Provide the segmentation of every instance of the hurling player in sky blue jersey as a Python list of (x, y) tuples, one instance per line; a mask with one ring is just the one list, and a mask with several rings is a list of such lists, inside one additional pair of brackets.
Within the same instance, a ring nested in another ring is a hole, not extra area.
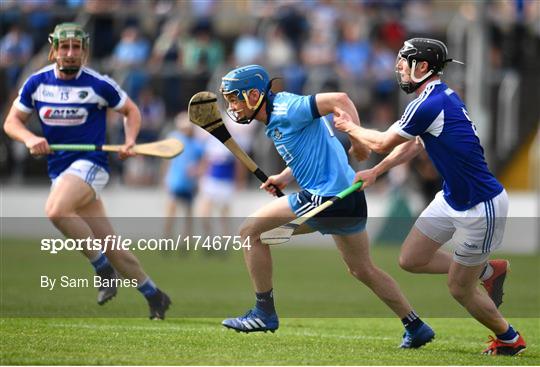
[[(256, 305), (243, 316), (224, 320), (223, 326), (243, 332), (275, 331), (280, 325), (273, 301), (272, 260), (269, 246), (261, 243), (260, 238), (261, 233), (286, 223), (324, 202), (351, 185), (354, 178), (354, 172), (348, 163), (347, 154), (332, 130), (326, 115), (334, 113), (338, 107), (357, 117), (353, 103), (345, 93), (324, 93), (308, 96), (297, 95), (285, 92), (271, 93), (271, 82), (265, 69), (258, 65), (247, 65), (233, 70), (223, 77), (221, 91), (228, 104), (228, 112), (237, 123), (248, 123), (255, 119), (265, 124), (265, 134), (271, 139), (288, 167), (280, 173), (270, 177), (261, 187), (275, 195), (275, 187), (282, 189), (295, 179), (302, 191), (274, 200), (255, 212), (241, 225), (240, 232), (243, 239), (250, 237), (251, 247), (243, 252), (256, 295)], [(418, 317), (392, 278), (373, 263), (369, 254), (369, 242), (365, 227), (367, 212), (365, 197), (362, 192), (357, 192), (338, 202), (299, 228), (295, 234), (319, 231), (324, 234), (331, 234), (338, 249), (351, 274), (367, 286), (401, 319), (406, 328), (401, 348), (418, 348), (434, 338), (434, 331)], [(370, 151), (362, 144), (355, 144), (356, 156), (366, 159)]]
[[(32, 155), (48, 155), (48, 170), (52, 186), (45, 208), (47, 216), (66, 237), (77, 239), (97, 238), (104, 239), (109, 235), (114, 235), (114, 231), (106, 215), (104, 207), (99, 195), (109, 178), (107, 157), (105, 152), (57, 152), (50, 154), (49, 144), (70, 143), (103, 145), (105, 141), (106, 119), (107, 108), (111, 108), (125, 116), (125, 142), (119, 154), (122, 159), (134, 155), (130, 149), (135, 143), (141, 123), (141, 115), (137, 106), (114, 81), (84, 66), (89, 53), (89, 35), (76, 23), (63, 23), (56, 26), (53, 33), (49, 35), (50, 48), (49, 59), (53, 63), (30, 76), (23, 85), (5, 121), (4, 129), (10, 137), (25, 144)], [(136, 257), (129, 251), (109, 248), (104, 252), (92, 249), (84, 249), (83, 254), (88, 258), (103, 281), (98, 293), (98, 303), (103, 304), (116, 295), (118, 282), (117, 270), (124, 278), (136, 281), (139, 290), (148, 300), (151, 319), (163, 319), (170, 302), (168, 296), (159, 290), (143, 270)], [(25, 125), (35, 109), (38, 114), (44, 137), (36, 136)]]
[[(447, 48), (442, 41), (424, 38), (414, 38), (407, 41), (399, 52), (396, 62), (396, 73), (400, 87), (407, 93), (416, 93), (417, 98), (409, 103), (401, 118), (386, 131), (380, 132), (359, 127), (356, 116), (339, 109), (334, 120), (337, 128), (348, 133), (350, 137), (379, 153), (391, 153), (374, 168), (356, 173), (356, 180), (364, 180), (363, 189), (373, 184), (378, 176), (395, 166), (408, 161), (424, 148), (444, 180), (443, 188), (420, 216), (403, 244), (399, 261), (403, 269), (416, 273), (448, 274), (448, 286), (451, 294), (475, 318), (497, 335), (483, 353), (495, 355), (514, 355), (523, 351), (526, 345), (523, 339), (503, 317), (497, 308), (502, 303), (503, 285), (509, 262), (505, 260), (488, 260), (490, 253), (501, 245), (508, 209), (508, 197), (503, 187), (488, 169), (478, 136), (464, 104), (456, 93), (440, 80), (440, 76), (446, 63), (454, 60), (447, 58)], [(442, 250), (441, 246), (452, 238), (457, 245), (453, 255)], [(477, 287), (479, 277), (488, 293), (481, 292)]]

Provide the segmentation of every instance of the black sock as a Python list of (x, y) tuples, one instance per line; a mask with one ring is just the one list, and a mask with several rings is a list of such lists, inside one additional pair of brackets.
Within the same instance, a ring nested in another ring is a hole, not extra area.
[(401, 320), (403, 324), (407, 331), (412, 332), (416, 331), (416, 330), (424, 324), (422, 320), (419, 317), (413, 310), (408, 314)]
[(274, 301), (273, 294), (273, 289), (269, 290), (269, 291), (261, 293), (256, 293), (256, 307), (259, 309), (263, 310), (266, 314), (271, 314), (275, 313)]

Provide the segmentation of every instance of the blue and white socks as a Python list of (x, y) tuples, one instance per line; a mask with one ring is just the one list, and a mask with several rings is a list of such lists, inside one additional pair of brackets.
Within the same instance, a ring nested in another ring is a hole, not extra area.
[(158, 292), (158, 290), (154, 282), (148, 277), (148, 278), (139, 285), (137, 289), (143, 294), (145, 298), (149, 299), (154, 297)]
[(102, 277), (106, 278), (110, 278), (113, 273), (114, 275), (114, 269), (110, 263), (107, 257), (100, 251), (98, 255), (94, 258), (90, 260), (91, 263), (95, 270), (96, 274)]
[(511, 325), (510, 324), (506, 332), (502, 334), (497, 334), (496, 337), (501, 341), (505, 343), (511, 344), (514, 343), (518, 340), (519, 336), (517, 332), (515, 331)]

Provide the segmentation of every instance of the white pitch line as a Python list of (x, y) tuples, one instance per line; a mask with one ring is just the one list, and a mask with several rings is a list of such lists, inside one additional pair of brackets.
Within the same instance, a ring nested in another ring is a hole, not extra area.
[(131, 326), (119, 325), (97, 325), (75, 324), (66, 324), (63, 323), (59, 324), (53, 324), (49, 326), (63, 328), (67, 328), (90, 329), (107, 329), (119, 331), (119, 330), (123, 330), (127, 331), (132, 330), (137, 330), (160, 331), (166, 331), (170, 330), (172, 331), (185, 330), (200, 330), (204, 327), (191, 327), (181, 326), (170, 324), (164, 325), (163, 327), (147, 326), (139, 326), (135, 325)]
[(348, 335), (324, 334), (309, 332), (297, 332), (283, 331), (281, 334), (296, 336), (301, 336), (327, 338), (345, 339), (356, 340), (393, 340), (396, 338), (384, 337), (375, 336), (359, 335)]
[[(116, 325), (97, 325), (75, 324), (68, 324), (63, 323), (59, 324), (53, 324), (50, 326), (67, 328), (88, 329), (106, 329), (119, 331), (120, 330), (128, 331), (133, 330), (160, 331), (192, 331), (213, 330), (219, 328), (212, 326), (190, 326), (167, 324), (161, 327), (149, 326), (142, 326), (136, 325), (130, 326)], [(287, 330), (279, 330), (277, 336), (288, 336), (309, 337), (328, 338), (352, 340), (393, 340), (397, 338), (364, 335), (346, 335), (326, 334), (311, 332), (292, 332), (293, 326)], [(227, 331), (224, 328), (223, 331)]]

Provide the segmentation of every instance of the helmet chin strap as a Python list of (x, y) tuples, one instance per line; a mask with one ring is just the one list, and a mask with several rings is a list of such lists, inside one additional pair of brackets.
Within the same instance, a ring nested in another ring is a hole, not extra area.
[(261, 92), (258, 100), (255, 105), (251, 105), (246, 91), (244, 90), (242, 93), (243, 96), (245, 101), (246, 101), (246, 104), (250, 110), (258, 108), (261, 104), (264, 98), (265, 94), (264, 92)]
[(245, 118), (238, 119), (238, 113), (244, 111), (242, 110), (244, 109), (233, 112), (230, 108), (227, 108), (227, 113), (232, 120), (237, 123), (242, 124), (247, 124), (252, 121), (248, 120), (250, 119), (243, 117)]
[(417, 79), (414, 75), (416, 67), (416, 60), (412, 60), (411, 70), (410, 73), (410, 79), (412, 80), (407, 83), (400, 83), (400, 86), (402, 90), (409, 94), (414, 92), (416, 90), (435, 73), (432, 69), (422, 77)]
[[(263, 105), (264, 97), (264, 93), (262, 93), (256, 105), (257, 105), (257, 107), (251, 117), (247, 118), (247, 117), (240, 120), (235, 121), (240, 124), (249, 124), (254, 120), (256, 115), (258, 114), (261, 109)], [(246, 99), (246, 103), (250, 108), (251, 110), (251, 105), (250, 107), (247, 97)]]
[[(58, 66), (58, 70), (61, 72), (66, 74), (71, 75), (78, 73), (81, 67), (82, 66), (62, 66), (60, 62), (60, 60), (63, 58), (61, 57), (56, 57), (56, 62)], [(82, 61), (81, 59), (81, 63), (82, 65)]]
[(67, 56), (56, 56), (56, 62), (58, 66), (58, 70), (63, 73), (70, 75), (72, 75), (78, 73), (83, 64), (85, 60), (85, 56), (80, 57), (80, 65), (78, 66), (62, 66), (60, 62), (63, 58), (69, 57), (70, 53), (73, 52), (73, 39), (69, 39), (69, 47), (70, 49)]
[(76, 74), (78, 73), (80, 69), (79, 67), (75, 68), (59, 67), (59, 71), (66, 74), (71, 75)]
[(412, 81), (413, 81), (416, 83), (420, 83), (420, 85), (432, 75), (433, 75), (434, 71), (433, 70), (429, 70), (429, 72), (424, 75), (424, 76), (420, 78), (416, 78), (415, 76), (416, 60), (412, 60), (412, 64), (410, 76)]
[(267, 93), (270, 93), (274, 79), (275, 80), (280, 78), (274, 78), (269, 81), (269, 82), (265, 92), (261, 92), (258, 100), (256, 104), (253, 106), (249, 103), (249, 99), (247, 94), (244, 90), (242, 94), (246, 103), (247, 107), (251, 109), (256, 107), (255, 111), (254, 112), (250, 118), (245, 118), (237, 121), (237, 123), (244, 124), (248, 124), (252, 122), (255, 118), (255, 117), (259, 112), (264, 104), (264, 101)]

